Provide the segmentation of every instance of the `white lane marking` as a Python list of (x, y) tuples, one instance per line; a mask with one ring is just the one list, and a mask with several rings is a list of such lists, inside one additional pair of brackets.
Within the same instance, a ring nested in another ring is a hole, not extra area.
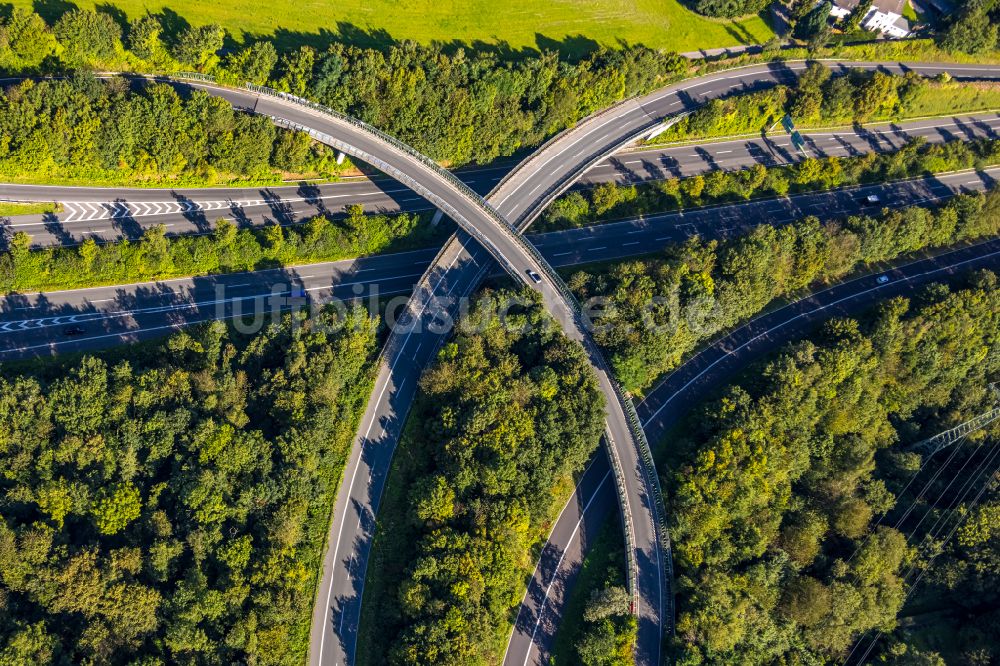
[[(123, 339), (127, 336), (166, 330), (179, 330), (191, 325), (218, 319), (213, 316), (209, 316), (204, 319), (187, 320), (183, 322), (158, 326), (154, 326), (97, 335), (71, 340), (54, 340), (49, 342), (0, 350), (0, 354), (12, 352), (21, 352), (39, 349), (50, 349), (68, 344), (78, 343), (82, 341), (94, 341), (109, 338)], [(383, 295), (390, 295), (407, 292), (407, 289), (397, 291), (383, 292)], [(234, 319), (234, 315), (229, 315), (222, 318), (224, 320)], [(241, 299), (230, 299), (234, 302)], [(0, 325), (1, 329), (5, 325)]]
[(84, 219), (84, 221), (91, 221), (96, 219), (102, 216), (103, 209), (96, 205), (87, 203), (86, 205), (89, 211), (91, 211)]
[[(533, 169), (532, 175), (539, 173), (546, 165), (554, 159), (560, 156), (567, 150), (574, 147), (579, 141), (600, 129), (609, 123), (623, 118), (633, 112), (635, 109), (619, 115), (613, 115), (600, 123), (595, 127), (590, 128), (572, 141), (564, 148), (554, 155), (551, 156)], [(494, 208), (499, 208), (518, 188), (515, 187), (511, 192), (495, 203)], [(531, 178), (525, 178), (524, 183), (530, 182)], [(540, 185), (535, 187), (529, 195), (539, 188)]]
[[(907, 276), (857, 292), (852, 293), (844, 297), (793, 316), (758, 334), (737, 347), (727, 351), (667, 398), (661, 406), (644, 421), (643, 427), (655, 418), (671, 401), (722, 361), (760, 339), (789, 324), (808, 315), (834, 307), (845, 301), (853, 299), (901, 282), (950, 270), (965, 264), (1000, 255), (1000, 250), (983, 255), (978, 255), (962, 261), (942, 266), (938, 266), (913, 276)], [(848, 281), (808, 295), (785, 306), (776, 313), (850, 283), (873, 278), (868, 273)], [(738, 332), (751, 326), (760, 319), (775, 314), (771, 312), (752, 319), (728, 336), (729, 339)], [(908, 267), (929, 260), (925, 258), (889, 269), (893, 271), (903, 270)], [(706, 348), (688, 362), (692, 361), (713, 346)], [(979, 245), (986, 245), (996, 240), (992, 239)], [(668, 380), (669, 374), (660, 384)], [(969, 248), (961, 248), (958, 252)], [(650, 395), (656, 390), (655, 386)]]
[[(331, 576), (324, 607), (324, 613), (318, 657), (318, 661), (322, 664), (322, 659), (330, 607), (330, 601), (335, 578)], [(347, 487), (348, 497), (353, 493), (357, 472), (361, 465), (363, 458), (361, 454), (364, 444), (377, 420), (373, 418), (365, 432), (359, 451), (357, 462), (354, 467), (350, 481)], [(412, 327), (403, 342), (393, 362), (389, 368), (390, 377), (411, 338), (413, 331)], [(463, 252), (456, 252), (454, 258), (439, 278), (437, 283), (430, 292), (434, 293), (444, 280), (447, 274), (461, 256)], [(335, 568), (343, 533), (344, 521), (341, 520), (332, 560)], [(390, 383), (386, 382), (373, 404), (376, 405), (380, 404)], [(422, 316), (428, 304), (424, 303), (418, 316)], [(397, 389), (398, 392), (405, 382), (405, 377)], [(362, 589), (364, 584), (362, 576)]]
[(602, 247), (588, 248), (588, 251), (598, 251), (607, 249), (607, 247), (605, 246), (600, 246)]
[[(536, 622), (532, 632), (527, 652), (522, 666), (527, 664), (535, 644), (535, 637), (537, 633), (552, 586), (557, 579), (556, 573), (560, 571), (562, 563), (568, 549), (567, 547), (562, 552), (545, 591), (537, 616)], [(611, 475), (610, 469), (605, 475), (584, 507), (576, 524), (571, 534), (569, 541), (567, 545), (572, 544), (575, 539), (581, 525), (591, 504), (597, 496), (600, 489)]]
[[(197, 310), (221, 304), (254, 300), (269, 297), (269, 292), (234, 298), (225, 298), (203, 301), (194, 301), (129, 309), (81, 313), (70, 317), (70, 321), (82, 321), (93, 322), (112, 319), (119, 319), (140, 314), (159, 314), (183, 310)], [(0, 329), (10, 331), (31, 328), (46, 328), (59, 325), (66, 316), (46, 317), (32, 319), (7, 321), (0, 325)], [(310, 288), (305, 291), (318, 291), (364, 283), (362, 280), (357, 282), (343, 282), (338, 284)], [(397, 277), (401, 279), (419, 277), (423, 273), (418, 273)], [(31, 347), (18, 348), (14, 351), (39, 348), (49, 346), (44, 344)], [(97, 339), (110, 336), (94, 336), (86, 339)], [(285, 291), (274, 295), (284, 295), (292, 293)], [(154, 327), (147, 330), (160, 330)], [(18, 329), (10, 329), (16, 325)], [(124, 334), (118, 333), (111, 336)]]
[(68, 223), (74, 221), (77, 214), (77, 210), (75, 204), (69, 203), (64, 203), (64, 207), (68, 212), (65, 218), (64, 222)]

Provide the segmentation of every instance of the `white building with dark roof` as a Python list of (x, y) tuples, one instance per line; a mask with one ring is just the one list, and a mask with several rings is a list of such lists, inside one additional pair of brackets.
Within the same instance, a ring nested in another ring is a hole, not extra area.
[[(860, 24), (862, 28), (894, 38), (906, 38), (911, 32), (909, 21), (902, 16), (906, 0), (875, 0)], [(857, 7), (862, 0), (833, 0), (831, 15), (839, 19), (847, 18)]]

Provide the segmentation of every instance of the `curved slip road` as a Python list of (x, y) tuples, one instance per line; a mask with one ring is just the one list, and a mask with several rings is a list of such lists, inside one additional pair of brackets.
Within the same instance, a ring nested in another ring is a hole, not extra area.
[[(647, 434), (654, 444), (669, 446), (662, 438), (696, 406), (750, 364), (782, 345), (805, 336), (823, 321), (836, 316), (857, 316), (882, 299), (907, 293), (930, 282), (947, 281), (975, 269), (1000, 270), (1000, 240), (994, 240), (948, 252), (929, 259), (920, 259), (888, 270), (890, 283), (878, 284), (875, 274), (863, 276), (815, 293), (770, 313), (758, 317), (701, 350), (658, 384), (637, 408)], [(599, 453), (591, 462), (553, 528), (528, 589), (521, 613), (533, 607), (532, 634), (523, 639), (515, 634), (508, 648), (504, 664), (548, 663), (565, 604), (575, 583), (589, 544), (596, 539), (615, 506), (614, 492), (607, 482), (608, 462)]]
[[(210, 234), (216, 220), (226, 216), (241, 225), (292, 224), (320, 213), (335, 217), (343, 214), (344, 207), (355, 203), (371, 213), (419, 212), (433, 210), (433, 206), (406, 187), (386, 178), (354, 178), (332, 183), (305, 183), (277, 187), (243, 188), (117, 188), (0, 184), (0, 200), (62, 203), (63, 209), (58, 213), (14, 216), (7, 223), (8, 230), (29, 232), (35, 245), (75, 245), (87, 237), (105, 241), (121, 237), (138, 238), (147, 227), (163, 223), (169, 234)], [(572, 187), (585, 188), (604, 182), (629, 183), (702, 174), (714, 170), (733, 170), (759, 163), (769, 166), (792, 163), (803, 159), (784, 134), (771, 137), (745, 137), (620, 151), (589, 168)], [(896, 150), (909, 139), (921, 137), (932, 143), (1000, 136), (1000, 113), (979, 112), (949, 117), (826, 131), (802, 131), (811, 156), (850, 156), (867, 152)], [(479, 194), (486, 194), (510, 168), (509, 164), (453, 172)]]
[[(333, 553), (351, 552), (326, 564), (316, 610), (310, 663), (350, 663), (354, 655), (366, 567), (375, 528), (375, 517), (391, 458), (415, 392), (420, 373), (444, 339), (444, 332), (426, 330), (391, 336), (387, 358), (361, 423), (358, 448), (369, 453), (349, 465), (348, 486), (340, 491), (352, 497), (351, 510), (342, 520), (354, 530), (339, 529), (330, 545)], [(503, 217), (523, 232), (554, 198), (567, 189), (590, 168), (660, 125), (664, 119), (694, 109), (708, 99), (793, 81), (806, 62), (763, 64), (730, 70), (673, 85), (639, 99), (630, 100), (588, 118), (554, 138), (519, 165), (493, 191), (487, 199)], [(644, 532), (635, 536), (628, 568), (637, 572), (636, 607), (639, 625), (636, 659), (637, 664), (659, 664), (663, 632), (672, 630), (669, 553), (657, 514), (658, 480), (649, 463), (644, 465), (637, 455), (635, 469), (624, 463), (624, 474), (647, 491), (637, 494), (645, 515), (632, 526)], [(421, 312), (431, 309), (446, 310), (456, 298), (467, 298), (490, 269), (490, 257), (460, 233), (447, 243), (413, 294), (414, 307)], [(912, 70), (931, 77), (947, 70), (957, 79), (1000, 78), (1000, 67), (886, 63), (838, 62), (825, 64), (841, 72), (856, 67), (901, 72)], [(511, 642), (525, 632), (530, 643), (532, 618), (520, 613)], [(323, 651), (331, 642), (335, 645), (330, 657)], [(332, 616), (340, 621), (316, 623)], [(332, 628), (334, 637), (325, 638)]]
[[(306, 132), (317, 140), (370, 165), (421, 195), (460, 226), (466, 239), (474, 239), (477, 247), (525, 286), (538, 292), (546, 309), (568, 337), (582, 344), (593, 366), (605, 400), (605, 438), (611, 458), (625, 471), (616, 475), (627, 533), (659, 558), (661, 554), (656, 545), (660, 521), (651, 517), (648, 486), (652, 478), (638, 460), (649, 457), (641, 431), (625, 413), (630, 404), (625, 402), (599, 350), (587, 332), (572, 294), (544, 258), (502, 217), (478, 195), (437, 164), (397, 140), (369, 126), (308, 101), (261, 88), (234, 89), (187, 78), (181, 83), (167, 79), (168, 83), (199, 89), (230, 102), (233, 106), (271, 118), (277, 125)], [(384, 418), (366, 413), (362, 420), (359, 446), (352, 447), (345, 470), (345, 481), (335, 501), (330, 538), (313, 621), (311, 658), (321, 662), (344, 663), (352, 656), (342, 638), (343, 621), (348, 614), (332, 612), (331, 605), (336, 603), (337, 572), (347, 597), (360, 596), (353, 574), (356, 545), (353, 534), (360, 531), (368, 508), (374, 499), (371, 472), (366, 479), (358, 473), (371, 448), (363, 445), (376, 432), (385, 433)], [(415, 333), (424, 330), (425, 314), (434, 314), (420, 298), (422, 292), (431, 293), (444, 283), (433, 267), (415, 290), (400, 321), (394, 327), (380, 361), (375, 390), (377, 405), (391, 404), (393, 395), (385, 397), (388, 386), (403, 387), (402, 382), (393, 382), (392, 373), (402, 359), (411, 362), (407, 346)], [(345, 525), (358, 518), (352, 532), (345, 533)], [(662, 576), (660, 561), (655, 562), (656, 573)], [(323, 652), (329, 636), (329, 652)], [(333, 576), (326, 585), (327, 571)], [(347, 548), (341, 548), (346, 534)]]

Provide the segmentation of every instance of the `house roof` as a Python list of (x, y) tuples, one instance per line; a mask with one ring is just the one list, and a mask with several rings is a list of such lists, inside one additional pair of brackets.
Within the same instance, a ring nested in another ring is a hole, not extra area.
[(872, 6), (884, 13), (893, 13), (901, 16), (907, 0), (876, 0)]
[[(903, 9), (907, 0), (874, 0), (872, 7), (883, 13), (891, 13), (899, 15), (903, 15)], [(853, 11), (859, 4), (861, 0), (833, 0), (833, 4), (845, 10)]]
[(860, 0), (832, 0), (834, 5), (835, 6), (845, 10), (852, 11), (858, 5)]

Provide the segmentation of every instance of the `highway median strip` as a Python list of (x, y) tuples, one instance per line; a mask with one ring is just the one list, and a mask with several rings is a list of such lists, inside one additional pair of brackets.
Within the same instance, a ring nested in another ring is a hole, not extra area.
[(30, 236), (20, 230), (10, 240), (10, 249), (0, 255), (0, 292), (17, 293), (74, 289), (275, 268), (334, 261), (427, 247), (446, 238), (451, 231), (450, 224), (430, 225), (430, 214), (368, 215), (356, 206), (348, 208), (347, 218), (332, 220), (320, 215), (298, 224), (284, 227), (273, 225), (240, 229), (228, 219), (222, 219), (207, 234), (167, 236), (164, 224), (148, 228), (139, 240), (98, 244), (90, 238), (76, 247), (31, 248)]

